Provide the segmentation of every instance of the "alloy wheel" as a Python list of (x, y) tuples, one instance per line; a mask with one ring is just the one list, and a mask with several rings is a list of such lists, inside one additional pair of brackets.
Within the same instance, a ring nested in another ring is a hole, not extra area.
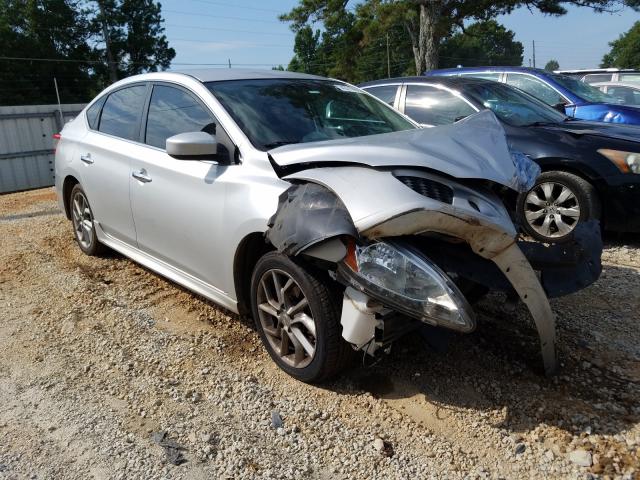
[(278, 269), (269, 269), (261, 276), (257, 291), (257, 303), (259, 320), (266, 337), (273, 351), (288, 365), (295, 368), (303, 368), (309, 365), (314, 357), (317, 343), (316, 326), (307, 298), (296, 281), (287, 273)]
[(580, 206), (576, 194), (566, 186), (555, 182), (544, 182), (533, 187), (526, 196), (524, 204), (524, 211), (526, 220), (531, 228), (539, 234), (549, 238), (556, 238), (563, 237), (572, 232), (578, 223), (580, 216)]
[(88, 201), (83, 192), (79, 191), (74, 194), (72, 201), (72, 219), (75, 233), (77, 240), (83, 248), (87, 250), (91, 248), (93, 240), (93, 229), (94, 229), (92, 212), (91, 212)]

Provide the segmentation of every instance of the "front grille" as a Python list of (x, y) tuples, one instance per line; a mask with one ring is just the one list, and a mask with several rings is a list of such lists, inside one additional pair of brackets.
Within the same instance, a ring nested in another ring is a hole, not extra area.
[(431, 198), (444, 203), (452, 204), (453, 200), (453, 190), (448, 186), (439, 182), (427, 178), (408, 176), (396, 176), (397, 179), (416, 192), (426, 197)]

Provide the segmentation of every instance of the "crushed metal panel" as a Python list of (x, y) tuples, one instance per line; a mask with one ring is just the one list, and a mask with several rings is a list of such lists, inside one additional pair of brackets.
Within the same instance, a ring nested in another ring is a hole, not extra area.
[(276, 169), (282, 176), (312, 166), (333, 165), (362, 165), (376, 168), (399, 167), (421, 168), (440, 172), (459, 179), (479, 179), (492, 181), (516, 189), (519, 168), (509, 149), (503, 127), (490, 110), (484, 110), (453, 124), (430, 129), (415, 129), (397, 132), (344, 139), (287, 145), (268, 151)]
[(269, 228), (266, 233), (266, 238), (282, 253), (289, 255), (296, 255), (306, 249), (323, 241), (341, 235), (347, 235), (357, 238), (358, 234), (346, 208), (340, 199), (329, 190), (315, 183), (309, 183), (298, 185), (293, 185), (280, 195), (277, 211), (271, 218), (268, 223)]

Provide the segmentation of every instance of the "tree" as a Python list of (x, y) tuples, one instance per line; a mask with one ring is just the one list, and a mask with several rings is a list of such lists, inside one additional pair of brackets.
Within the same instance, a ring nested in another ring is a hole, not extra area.
[(95, 49), (95, 54), (106, 62), (107, 68), (103, 67), (96, 70), (101, 77), (108, 77), (111, 82), (123, 77), (145, 72), (168, 68), (175, 55), (175, 50), (169, 46), (164, 30), (160, 4), (152, 0), (96, 0), (92, 27), (95, 38), (98, 43)]
[[(498, 15), (511, 13), (515, 8), (522, 6), (550, 15), (562, 15), (567, 13), (566, 6), (573, 5), (589, 7), (598, 12), (610, 11), (626, 5), (636, 9), (640, 7), (640, 0), (457, 0), (364, 0), (364, 4), (374, 5), (381, 17), (390, 17), (395, 21), (401, 21), (409, 36), (414, 57), (416, 74), (420, 74), (426, 70), (437, 68), (441, 41), (459, 30), (464, 31), (469, 20), (486, 21)], [(321, 22), (325, 25), (348, 13), (346, 9), (348, 0), (300, 0), (299, 5), (280, 17), (284, 21), (292, 21), (292, 28), (296, 31), (306, 24)]]
[(54, 76), (57, 80), (61, 101), (70, 103), (86, 101), (94, 92), (92, 76), (91, 47), (86, 43), (89, 35), (87, 13), (81, 2), (70, 0), (40, 0), (22, 1), (0, 0), (0, 43), (6, 56), (26, 58), (45, 58), (50, 61), (0, 60), (0, 105), (11, 105), (47, 103), (56, 103)]
[(605, 68), (608, 67), (629, 68), (640, 69), (640, 22), (636, 22), (630, 29), (616, 40), (610, 43), (611, 50), (602, 59), (601, 67)]
[(560, 66), (557, 60), (553, 59), (550, 59), (546, 64), (544, 68), (544, 70), (549, 71), (547, 72), (552, 72), (556, 70), (559, 70)]
[(458, 65), (468, 66), (485, 65), (509, 65), (520, 66), (522, 62), (524, 49), (522, 43), (514, 40), (515, 33), (507, 29), (493, 20), (474, 23), (464, 30), (444, 40), (440, 45), (439, 68), (445, 68), (454, 67)]

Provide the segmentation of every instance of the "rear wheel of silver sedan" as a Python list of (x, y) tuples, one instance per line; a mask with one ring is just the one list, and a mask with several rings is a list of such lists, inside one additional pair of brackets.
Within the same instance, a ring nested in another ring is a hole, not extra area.
[(85, 254), (93, 256), (103, 253), (105, 249), (104, 245), (98, 241), (95, 229), (93, 214), (86, 195), (80, 184), (76, 184), (71, 191), (69, 199), (69, 206), (71, 213), (71, 218), (74, 230), (74, 235), (79, 247)]
[(551, 171), (541, 174), (533, 188), (520, 196), (518, 203), (518, 209), (520, 221), (527, 233), (537, 240), (549, 243), (560, 243), (570, 240), (572, 234), (579, 222), (592, 219), (600, 219), (600, 205), (594, 187), (586, 180), (567, 172)]
[(341, 299), (331, 284), (331, 280), (296, 263), (286, 256), (276, 252), (269, 252), (259, 259), (253, 273), (251, 287), (253, 316), (260, 336), (269, 354), (279, 367), (298, 380), (311, 383), (325, 380), (338, 373), (347, 366), (352, 349), (342, 338), (340, 321)]

